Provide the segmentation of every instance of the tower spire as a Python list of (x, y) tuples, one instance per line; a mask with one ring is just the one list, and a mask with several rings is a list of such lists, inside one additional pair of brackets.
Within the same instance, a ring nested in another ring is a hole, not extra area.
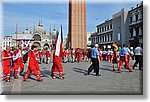
[(28, 24), (26, 24), (26, 30), (28, 30)]
[(18, 24), (16, 24), (16, 30), (15, 34), (18, 34)]
[(39, 22), (38, 26), (40, 26), (41, 25), (40, 20), (39, 18)]

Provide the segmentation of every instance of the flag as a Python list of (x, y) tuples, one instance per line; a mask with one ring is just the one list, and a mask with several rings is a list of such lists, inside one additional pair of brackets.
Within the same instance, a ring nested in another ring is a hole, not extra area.
[(115, 41), (112, 46), (113, 46), (117, 49), (115, 50), (118, 50), (118, 45)]
[(56, 48), (55, 55), (59, 57), (62, 57), (63, 49), (62, 47), (63, 39), (62, 26), (61, 24), (61, 28), (60, 31), (57, 35), (55, 42)]

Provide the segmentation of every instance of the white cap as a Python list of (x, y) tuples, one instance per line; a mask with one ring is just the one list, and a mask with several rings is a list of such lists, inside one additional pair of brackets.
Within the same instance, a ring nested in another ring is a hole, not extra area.
[(100, 45), (96, 44), (95, 43), (95, 47), (98, 47)]

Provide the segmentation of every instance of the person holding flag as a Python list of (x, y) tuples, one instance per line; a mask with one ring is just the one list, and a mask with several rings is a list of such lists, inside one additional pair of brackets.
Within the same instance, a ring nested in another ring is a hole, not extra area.
[(118, 50), (119, 48), (117, 43), (115, 41), (112, 46), (116, 49), (114, 50)]
[(58, 35), (57, 33), (57, 37), (55, 41), (54, 49), (53, 60), (53, 64), (52, 68), (53, 76), (52, 74), (53, 79), (56, 79), (57, 75), (57, 72), (59, 72), (59, 79), (64, 79), (63, 74), (63, 67), (61, 63), (62, 62), (63, 52), (62, 44), (63, 40), (62, 27), (62, 25), (59, 33)]

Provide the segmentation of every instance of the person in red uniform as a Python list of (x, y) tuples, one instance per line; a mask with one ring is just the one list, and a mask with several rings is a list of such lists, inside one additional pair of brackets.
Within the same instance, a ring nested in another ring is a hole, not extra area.
[(112, 64), (113, 62), (113, 71), (115, 71), (115, 65), (116, 63), (118, 68), (119, 64), (118, 61), (119, 63), (119, 54), (115, 48), (114, 50)]
[(19, 77), (18, 72), (18, 64), (17, 60), (18, 58), (17, 53), (17, 49), (13, 48), (12, 49), (12, 56), (13, 54), (12, 58), (13, 56), (14, 65), (11, 69), (11, 73), (14, 72), (14, 75), (13, 75), (15, 79), (18, 79), (18, 75)]
[(10, 71), (11, 64), (10, 66), (12, 56), (10, 52), (10, 46), (9, 48), (7, 45), (6, 50), (2, 51), (2, 63), (3, 75), (6, 76), (6, 80), (5, 78), (6, 82), (10, 82), (10, 73), (11, 69)]
[(102, 61), (102, 51), (99, 47), (98, 49), (100, 62)]
[(62, 61), (62, 56), (56, 56), (55, 54), (56, 48), (55, 50), (55, 46), (54, 44), (54, 48), (53, 59), (53, 64), (52, 68), (53, 76), (52, 74), (53, 79), (56, 79), (58, 71), (59, 73), (59, 79), (64, 79), (63, 74), (63, 67), (61, 63)]
[(82, 50), (81, 49), (77, 49), (77, 53), (76, 51), (77, 56), (75, 57), (77, 57), (77, 61), (80, 62), (82, 58)]
[(50, 62), (50, 52), (48, 48), (46, 48), (46, 64), (49, 64)]
[(24, 68), (23, 57), (21, 56), (23, 56), (22, 52), (22, 48), (21, 45), (18, 45), (18, 48), (15, 52), (15, 53), (17, 57), (17, 66), (16, 71), (19, 66), (20, 68), (20, 73), (18, 74), (22, 75)]
[(71, 51), (72, 63), (76, 62), (75, 61), (75, 49), (72, 48)]
[(39, 71), (38, 73), (39, 69), (37, 58), (37, 55), (36, 54), (39, 49), (39, 47), (35, 45), (32, 45), (31, 49), (28, 53), (28, 57), (27, 64), (28, 69), (25, 75), (24, 80), (24, 81), (28, 81), (28, 76), (29, 76), (31, 72), (33, 72), (37, 79), (37, 81), (42, 81), (41, 77), (40, 79), (40, 75)]
[(63, 52), (63, 62), (66, 63), (67, 63), (67, 50), (66, 48)]
[(41, 64), (42, 60), (42, 58), (44, 55), (44, 51), (43, 50), (39, 52), (40, 60), (39, 64)]
[[(40, 54), (39, 49), (37, 52), (35, 49), (34, 53), (35, 57), (37, 64), (36, 62), (36, 67), (37, 71), (42, 78), (44, 76), (41, 74), (39, 64), (38, 65), (40, 58)], [(37, 44), (37, 46), (38, 46), (38, 45)]]

